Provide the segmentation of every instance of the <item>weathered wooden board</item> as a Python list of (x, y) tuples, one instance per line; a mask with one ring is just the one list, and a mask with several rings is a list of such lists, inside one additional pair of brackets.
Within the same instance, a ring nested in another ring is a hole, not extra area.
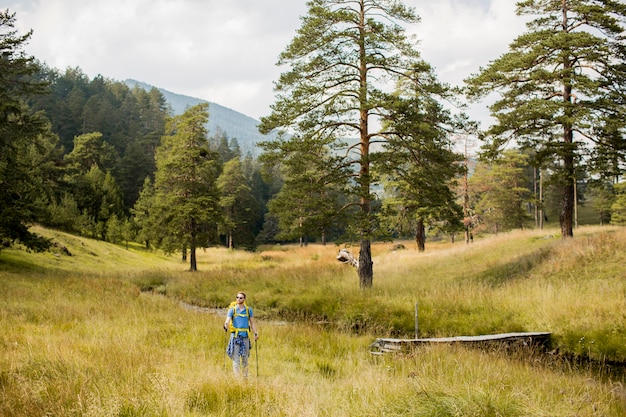
[(551, 337), (551, 333), (547, 332), (519, 332), (517, 333), (506, 333), (485, 335), (469, 336), (460, 336), (437, 338), (402, 339), (386, 338), (378, 338), (370, 347), (370, 352), (374, 354), (378, 354), (407, 351), (414, 347), (424, 344), (434, 344), (439, 343), (452, 344), (456, 343), (469, 344), (487, 344), (491, 343), (508, 344), (535, 345), (545, 345)]

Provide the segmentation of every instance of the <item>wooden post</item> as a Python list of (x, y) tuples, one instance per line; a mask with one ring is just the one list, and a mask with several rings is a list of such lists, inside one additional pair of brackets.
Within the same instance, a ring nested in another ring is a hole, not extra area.
[(418, 339), (419, 335), (418, 315), (418, 304), (416, 301), (415, 306), (415, 339)]

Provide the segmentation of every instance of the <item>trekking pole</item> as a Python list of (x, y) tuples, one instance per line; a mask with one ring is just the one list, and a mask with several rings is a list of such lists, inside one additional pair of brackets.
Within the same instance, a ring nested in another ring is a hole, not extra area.
[(258, 380), (259, 372), (259, 366), (258, 349), (258, 340), (256, 340), (255, 343), (255, 349), (256, 355), (255, 353), (256, 359), (256, 374)]
[(226, 364), (227, 348), (229, 340), (228, 339), (228, 333), (226, 328), (224, 329), (225, 333), (225, 338), (224, 340), (226, 344), (220, 347), (223, 349), (223, 370), (225, 373), (226, 369)]

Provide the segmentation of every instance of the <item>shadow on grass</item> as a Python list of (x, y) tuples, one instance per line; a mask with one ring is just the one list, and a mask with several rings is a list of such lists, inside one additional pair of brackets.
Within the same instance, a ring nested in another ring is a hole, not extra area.
[(6, 252), (0, 252), (0, 272), (18, 273), (22, 274), (26, 273), (31, 274), (43, 274), (49, 271), (46, 267), (40, 264), (39, 265), (37, 259), (32, 262), (25, 261), (23, 256), (16, 256), (8, 251)]
[(525, 254), (509, 262), (494, 266), (474, 274), (469, 277), (473, 281), (484, 283), (492, 287), (498, 287), (514, 280), (524, 278), (531, 270), (547, 261), (550, 257), (552, 250), (549, 248), (540, 248), (531, 253)]

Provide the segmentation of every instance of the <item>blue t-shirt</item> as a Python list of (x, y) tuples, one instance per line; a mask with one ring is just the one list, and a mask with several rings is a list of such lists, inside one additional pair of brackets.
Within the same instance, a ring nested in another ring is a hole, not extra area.
[[(233, 327), (236, 329), (246, 329), (244, 330), (239, 330), (239, 334), (243, 337), (248, 337), (249, 317), (253, 317), (253, 309), (249, 307), (245, 307), (240, 311), (236, 305), (235, 307), (229, 309), (227, 314), (232, 320)], [(235, 314), (235, 310), (237, 310), (237, 314)], [(246, 309), (248, 310), (247, 313), (249, 314), (246, 314)]]

